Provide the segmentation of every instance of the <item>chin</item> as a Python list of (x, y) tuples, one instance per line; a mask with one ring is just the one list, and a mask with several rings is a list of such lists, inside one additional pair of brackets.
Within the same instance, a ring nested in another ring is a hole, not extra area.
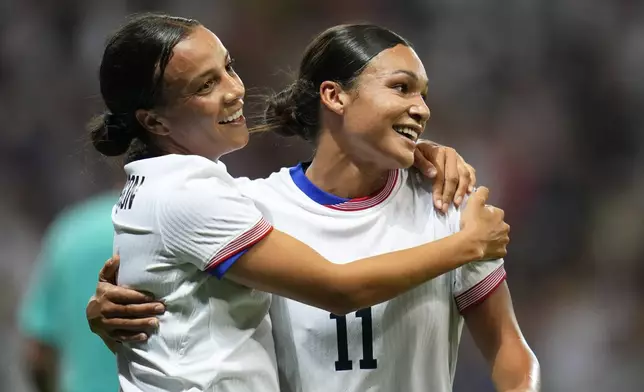
[(414, 152), (410, 152), (410, 153), (401, 154), (401, 155), (398, 161), (400, 165), (399, 168), (403, 169), (407, 169), (413, 166), (414, 162)]
[(387, 168), (390, 169), (407, 169), (413, 166), (414, 162), (414, 151), (393, 151), (387, 155), (386, 161), (388, 161)]
[(231, 152), (234, 151), (239, 150), (243, 148), (248, 144), (249, 140), (248, 134), (245, 135), (245, 136), (237, 138), (231, 142)]

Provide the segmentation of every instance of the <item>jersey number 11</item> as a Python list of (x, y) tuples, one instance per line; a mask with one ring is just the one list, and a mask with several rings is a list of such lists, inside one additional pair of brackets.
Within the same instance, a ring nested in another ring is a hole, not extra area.
[[(373, 339), (372, 316), (371, 307), (355, 312), (356, 317), (361, 318), (362, 322), (362, 334), (363, 358), (359, 361), (360, 369), (377, 369), (377, 361), (373, 356)], [(341, 371), (352, 370), (352, 360), (349, 359), (348, 348), (347, 323), (346, 316), (339, 316), (334, 314), (330, 314), (330, 318), (336, 320), (338, 353), (338, 360), (334, 362), (336, 371)]]

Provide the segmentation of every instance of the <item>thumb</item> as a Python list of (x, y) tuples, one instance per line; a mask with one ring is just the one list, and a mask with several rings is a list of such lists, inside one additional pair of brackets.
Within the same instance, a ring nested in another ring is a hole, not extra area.
[(119, 267), (120, 263), (120, 257), (117, 255), (115, 255), (107, 261), (101, 269), (99, 273), (99, 282), (105, 282), (116, 285), (116, 280)]
[(489, 195), (489, 189), (486, 187), (482, 186), (477, 188), (475, 192), (470, 196), (470, 203), (473, 202), (481, 206), (485, 205), (488, 199)]
[(414, 167), (421, 171), (423, 175), (430, 178), (434, 178), (437, 173), (435, 166), (431, 163), (430, 159), (432, 155), (431, 148), (428, 152), (428, 147), (424, 144), (418, 144), (414, 152)]

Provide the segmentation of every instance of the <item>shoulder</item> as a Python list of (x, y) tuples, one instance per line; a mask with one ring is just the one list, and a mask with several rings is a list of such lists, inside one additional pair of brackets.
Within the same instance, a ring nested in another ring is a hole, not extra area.
[(58, 214), (47, 230), (48, 237), (64, 237), (70, 234), (75, 235), (79, 233), (85, 233), (95, 227), (111, 227), (111, 220), (110, 218), (113, 207), (118, 200), (118, 194), (114, 192), (110, 192), (95, 196), (73, 205), (67, 208)]
[(291, 195), (297, 191), (292, 179), (288, 168), (283, 168), (278, 171), (271, 174), (267, 177), (253, 180), (246, 178), (236, 178), (234, 180), (240, 192), (258, 202), (263, 203), (271, 203), (278, 202), (289, 195)]
[(253, 200), (243, 194), (232, 179), (226, 177), (200, 172), (184, 177), (181, 181), (158, 196), (156, 204), (156, 210), (160, 225), (179, 223), (183, 226), (198, 226), (214, 219), (220, 222), (224, 222), (250, 216), (260, 215)]

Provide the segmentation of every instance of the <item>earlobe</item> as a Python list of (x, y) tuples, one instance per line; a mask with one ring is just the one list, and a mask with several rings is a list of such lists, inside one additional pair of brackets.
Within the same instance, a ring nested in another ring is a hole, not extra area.
[(348, 97), (340, 85), (336, 82), (329, 81), (325, 81), (321, 83), (319, 92), (320, 96), (321, 103), (330, 110), (338, 115), (342, 115), (344, 112), (344, 108)]

